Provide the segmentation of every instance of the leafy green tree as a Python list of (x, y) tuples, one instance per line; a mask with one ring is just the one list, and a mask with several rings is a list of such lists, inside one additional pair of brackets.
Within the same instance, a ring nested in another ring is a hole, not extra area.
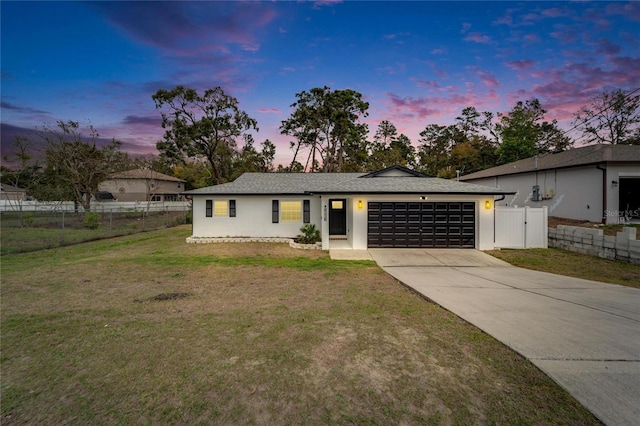
[(536, 98), (525, 102), (519, 101), (509, 113), (505, 115), (499, 114), (500, 122), (495, 126), (500, 145), (498, 149), (499, 163), (502, 164), (530, 157), (539, 154), (565, 150), (571, 147), (572, 141), (558, 129), (556, 119), (550, 122), (542, 121), (546, 112)]
[(590, 106), (584, 107), (575, 114), (574, 124), (582, 133), (587, 142), (592, 143), (625, 144), (640, 145), (640, 95), (625, 94), (620, 88), (610, 92), (606, 90), (592, 99)]
[(453, 127), (435, 124), (430, 124), (421, 132), (417, 154), (418, 158), (418, 164), (421, 171), (430, 176), (451, 177), (455, 174), (455, 170), (451, 171), (450, 158), (450, 154), (453, 143)]
[(40, 167), (39, 162), (32, 156), (33, 145), (30, 139), (23, 136), (15, 136), (13, 143), (14, 151), (10, 154), (4, 154), (3, 159), (7, 165), (12, 167), (0, 166), (0, 179), (3, 183), (26, 189), (28, 193), (37, 177)]
[(159, 89), (152, 97), (157, 109), (167, 108), (162, 113), (162, 127), (166, 129), (163, 141), (157, 142), (157, 147), (163, 157), (175, 164), (185, 162), (187, 158), (205, 158), (213, 171), (211, 184), (219, 184), (229, 180), (234, 156), (237, 148), (237, 138), (242, 137), (252, 129), (257, 130), (257, 121), (249, 116), (246, 112), (239, 109), (237, 99), (228, 95), (219, 87), (206, 90), (203, 95), (199, 95), (196, 90), (180, 86), (170, 90)]
[(42, 137), (46, 140), (45, 157), (46, 166), (43, 172), (43, 178), (37, 190), (36, 198), (47, 201), (62, 201), (69, 200), (81, 205), (88, 211), (90, 207), (92, 196), (98, 191), (98, 185), (114, 172), (122, 170), (122, 166), (126, 163), (126, 154), (120, 152), (121, 143), (114, 139), (107, 145), (101, 148), (97, 144), (99, 134), (91, 124), (84, 130), (88, 131), (88, 135), (84, 134), (78, 122), (70, 121), (58, 121), (56, 129), (45, 126), (42, 130)]
[(234, 180), (245, 172), (269, 172), (273, 171), (273, 161), (275, 154), (275, 146), (268, 140), (262, 143), (262, 149), (260, 152), (255, 149), (253, 138), (248, 135), (246, 139), (243, 147), (235, 157), (233, 164), (233, 170), (231, 176), (231, 180)]
[(204, 160), (195, 160), (193, 161), (184, 162), (175, 166), (170, 174), (178, 178), (186, 181), (185, 185), (187, 190), (195, 189), (209, 186), (212, 179), (212, 170)]
[(305, 91), (296, 94), (297, 100), (290, 106), (294, 109), (289, 119), (283, 121), (280, 128), (282, 134), (293, 136), (297, 141), (290, 143), (294, 153), (290, 169), (299, 161), (298, 157), (304, 149), (308, 149), (309, 153), (304, 168), (312, 171), (339, 172), (344, 168), (346, 155), (345, 147), (350, 144), (353, 148), (356, 139), (366, 133), (366, 125), (357, 121), (362, 117), (366, 117), (369, 104), (363, 101), (360, 93), (349, 89), (332, 91), (329, 87), (313, 88), (309, 92)]

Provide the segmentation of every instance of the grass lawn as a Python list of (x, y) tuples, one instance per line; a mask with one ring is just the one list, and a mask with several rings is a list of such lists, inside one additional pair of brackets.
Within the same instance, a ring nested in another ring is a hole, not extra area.
[(501, 250), (486, 251), (491, 255), (519, 267), (562, 275), (633, 287), (640, 288), (640, 265), (605, 259), (553, 248), (547, 249)]
[(533, 365), (497, 341), (452, 314), (412, 293), (371, 262), (330, 261), (326, 252), (293, 250), (285, 244), (227, 244), (187, 245), (188, 226), (37, 252), (2, 256), (1, 319), (1, 424), (516, 424), (599, 424), (597, 420), (568, 394)]

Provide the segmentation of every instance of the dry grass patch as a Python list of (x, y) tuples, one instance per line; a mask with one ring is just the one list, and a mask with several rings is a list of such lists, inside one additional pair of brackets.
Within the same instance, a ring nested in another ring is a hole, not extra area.
[(629, 287), (640, 288), (640, 266), (623, 262), (605, 259), (554, 248), (547, 249), (503, 250), (486, 251), (491, 255), (519, 267), (573, 277), (599, 281), (607, 283), (623, 285)]
[(2, 260), (2, 424), (113, 423), (136, 424), (496, 424), (598, 424), (593, 416), (529, 362), (474, 327), (409, 291), (371, 262), (332, 262), (324, 252), (291, 250), (286, 244), (231, 244), (185, 245), (188, 229), (162, 231), (36, 253), (6, 256)]

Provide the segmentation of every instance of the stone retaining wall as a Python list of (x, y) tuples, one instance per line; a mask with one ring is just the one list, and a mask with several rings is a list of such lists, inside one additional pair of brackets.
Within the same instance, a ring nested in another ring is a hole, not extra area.
[(261, 238), (257, 237), (253, 238), (249, 237), (225, 238), (216, 238), (194, 237), (188, 237), (186, 240), (187, 243), (199, 244), (214, 243), (237, 243), (258, 242), (281, 243), (288, 243), (290, 247), (298, 249), (313, 250), (320, 250), (322, 247), (321, 243), (309, 244), (300, 244), (295, 242), (294, 239), (288, 238), (272, 237), (274, 238)]
[(632, 263), (636, 264), (640, 264), (640, 241), (636, 239), (636, 233), (637, 229), (633, 227), (624, 227), (622, 231), (617, 233), (617, 236), (604, 236), (602, 229), (594, 229), (561, 225), (556, 228), (549, 228), (548, 233), (549, 247), (553, 247), (598, 257)]

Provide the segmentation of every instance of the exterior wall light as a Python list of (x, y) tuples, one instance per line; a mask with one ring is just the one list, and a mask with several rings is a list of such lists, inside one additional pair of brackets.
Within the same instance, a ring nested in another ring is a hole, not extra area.
[(485, 200), (485, 209), (491, 209), (491, 201), (487, 200), (486, 202)]
[(612, 180), (612, 182), (611, 182), (613, 187), (616, 188), (618, 185), (618, 181), (614, 180)]
[(363, 207), (363, 202), (362, 200), (358, 200), (358, 204), (357, 202), (358, 209), (362, 209)]

